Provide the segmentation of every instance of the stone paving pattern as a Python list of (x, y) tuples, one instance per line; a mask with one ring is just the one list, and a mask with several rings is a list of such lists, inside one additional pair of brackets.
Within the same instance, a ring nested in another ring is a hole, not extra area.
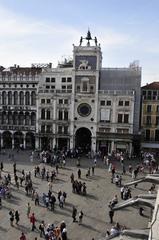
[[(35, 216), (38, 222), (36, 224), (38, 228), (41, 221), (44, 220), (46, 224), (50, 223), (59, 224), (62, 220), (66, 221), (68, 237), (69, 240), (90, 240), (94, 237), (95, 240), (105, 237), (106, 230), (111, 228), (111, 224), (109, 223), (108, 206), (109, 201), (117, 194), (120, 201), (120, 188), (111, 183), (110, 176), (106, 167), (101, 160), (98, 160), (95, 170), (95, 175), (88, 178), (86, 178), (86, 172), (89, 166), (93, 166), (93, 160), (83, 158), (81, 161), (81, 165), (82, 177), (81, 181), (86, 182), (87, 188), (87, 196), (83, 196), (72, 193), (72, 188), (70, 180), (70, 176), (73, 171), (76, 180), (78, 167), (77, 169), (75, 159), (67, 159), (66, 168), (62, 169), (59, 169), (58, 179), (53, 183), (53, 191), (56, 197), (59, 190), (67, 192), (67, 199), (63, 209), (60, 209), (58, 205), (58, 199), (56, 202), (54, 213), (42, 206), (35, 206), (31, 198), (26, 196), (24, 190), (21, 186), (18, 191), (15, 186), (13, 186), (12, 195), (13, 193), (13, 198), (2, 201), (2, 208), (0, 211), (0, 240), (9, 240), (11, 239), (18, 240), (22, 230), (26, 235), (28, 240), (34, 240), (35, 236), (40, 240), (39, 231), (32, 232), (30, 222), (26, 215), (27, 209), (27, 203), (30, 202), (32, 210), (35, 214)], [(123, 210), (115, 212), (114, 217), (114, 222), (118, 221), (120, 224), (124, 225), (128, 228), (147, 228), (150, 214), (150, 209), (145, 207), (144, 208), (145, 217), (139, 216), (137, 207), (130, 207)], [(30, 152), (22, 151), (15, 154), (18, 172), (23, 169), (26, 171), (31, 171), (37, 163), (37, 158), (32, 164), (29, 159)], [(48, 185), (45, 179), (43, 182), (40, 178), (36, 178), (32, 177), (34, 185), (39, 194), (46, 193), (48, 192)], [(77, 208), (78, 212), (82, 209), (84, 216), (82, 226), (72, 222), (72, 207), (74, 204)], [(10, 209), (18, 210), (20, 213), (20, 219), (19, 226), (14, 225), (14, 227), (10, 227), (9, 214)], [(149, 183), (140, 183), (136, 189), (132, 186), (132, 197), (142, 193), (146, 193), (151, 184)], [(9, 172), (13, 172), (13, 163), (8, 158), (8, 152), (4, 155), (0, 155), (0, 161), (3, 160), (5, 173)], [(126, 174), (123, 178), (123, 182), (127, 182), (131, 180), (130, 174)], [(119, 168), (120, 164), (116, 161), (115, 164), (120, 173)], [(46, 169), (52, 169), (47, 164)], [(41, 167), (43, 164), (38, 163)]]

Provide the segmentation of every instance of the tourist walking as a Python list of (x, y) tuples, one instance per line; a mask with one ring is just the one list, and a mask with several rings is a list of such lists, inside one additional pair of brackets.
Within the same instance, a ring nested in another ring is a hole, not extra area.
[(16, 224), (18, 225), (20, 219), (20, 215), (17, 209), (15, 212), (15, 216)]
[(32, 215), (30, 217), (30, 222), (32, 225), (32, 230), (33, 232), (36, 227), (35, 225), (36, 219), (34, 213), (32, 213)]
[(14, 210), (10, 210), (9, 214), (10, 216), (10, 224), (13, 228), (14, 216)]
[(77, 210), (75, 206), (73, 206), (72, 214), (73, 222), (77, 222), (76, 221)]
[(110, 221), (111, 225), (113, 222), (114, 213), (113, 209), (110, 209), (109, 213)]
[(26, 237), (24, 233), (22, 232), (20, 237), (19, 240), (26, 240)]
[(29, 218), (31, 210), (31, 207), (29, 202), (27, 205), (27, 217)]
[(82, 209), (79, 213), (79, 225), (82, 224), (83, 214)]

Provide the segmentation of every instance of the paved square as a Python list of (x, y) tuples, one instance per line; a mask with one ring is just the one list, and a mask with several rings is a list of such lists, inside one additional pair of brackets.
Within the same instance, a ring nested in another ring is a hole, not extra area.
[[(69, 240), (90, 240), (94, 237), (95, 240), (97, 240), (105, 236), (106, 230), (110, 228), (108, 210), (109, 212), (108, 204), (111, 199), (117, 194), (120, 202), (120, 188), (111, 183), (110, 176), (106, 167), (101, 160), (98, 160), (95, 170), (95, 175), (88, 178), (86, 178), (86, 174), (88, 167), (93, 165), (93, 160), (83, 158), (81, 161), (81, 165), (82, 177), (81, 181), (86, 183), (87, 187), (87, 196), (84, 196), (73, 193), (70, 178), (71, 173), (73, 172), (77, 180), (77, 174), (76, 159), (67, 159), (66, 168), (62, 169), (60, 167), (57, 179), (53, 184), (53, 191), (56, 197), (59, 190), (67, 192), (67, 199), (63, 209), (59, 208), (57, 199), (54, 213), (42, 206), (35, 206), (30, 197), (26, 196), (24, 187), (20, 187), (18, 191), (14, 185), (12, 185), (12, 191), (13, 197), (10, 199), (2, 200), (2, 208), (0, 211), (0, 240), (8, 240), (13, 239), (18, 240), (22, 231), (26, 232), (27, 240), (34, 240), (35, 236), (40, 240), (39, 231), (31, 232), (31, 226), (27, 216), (27, 203), (31, 202), (31, 212), (34, 212), (38, 221), (36, 224), (38, 229), (40, 221), (44, 220), (46, 224), (51, 223), (59, 224), (63, 219), (66, 223), (68, 236)], [(130, 207), (123, 210), (115, 212), (114, 217), (114, 222), (118, 221), (120, 224), (124, 225), (128, 228), (146, 228), (148, 224), (148, 216), (150, 216), (150, 209), (144, 207), (146, 217), (139, 216), (137, 208)], [(18, 176), (23, 168), (26, 171), (31, 171), (37, 163), (37, 158), (32, 164), (29, 159), (29, 152), (25, 151), (22, 151), (14, 155), (17, 164)], [(38, 193), (41, 195), (48, 192), (48, 184), (46, 180), (41, 180), (41, 178), (35, 178), (33, 174), (32, 175), (33, 185)], [(81, 209), (84, 213), (83, 222), (80, 226), (72, 221), (72, 206), (77, 206), (78, 214)], [(14, 225), (14, 227), (10, 227), (9, 214), (10, 209), (18, 210), (20, 213), (20, 219), (19, 226)], [(8, 152), (4, 155), (0, 155), (0, 160), (1, 162), (3, 159), (5, 175), (9, 172), (13, 173), (13, 163), (8, 158)], [(132, 196), (135, 196), (141, 193), (146, 193), (151, 184), (147, 183), (141, 183), (135, 190), (132, 186)], [(131, 181), (131, 176), (126, 174), (123, 178), (123, 182)], [(120, 164), (115, 162), (117, 169), (120, 172), (119, 168)], [(46, 169), (51, 169), (50, 165), (46, 165)], [(40, 164), (41, 167), (44, 164)]]

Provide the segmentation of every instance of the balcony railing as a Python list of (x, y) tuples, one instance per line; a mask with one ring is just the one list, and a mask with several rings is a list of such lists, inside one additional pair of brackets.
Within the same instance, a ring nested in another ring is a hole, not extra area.
[(35, 126), (27, 126), (13, 125), (0, 125), (0, 130), (6, 130), (21, 131), (35, 131), (36, 127), (35, 129)]

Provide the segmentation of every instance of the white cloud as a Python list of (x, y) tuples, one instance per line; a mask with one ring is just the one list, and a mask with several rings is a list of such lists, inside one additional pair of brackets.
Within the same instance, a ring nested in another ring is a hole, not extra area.
[[(63, 55), (72, 55), (72, 44), (74, 43), (78, 45), (82, 30), (81, 28), (77, 29), (68, 25), (56, 24), (42, 20), (40, 21), (33, 18), (28, 18), (15, 14), (7, 9), (0, 6), (0, 64), (5, 66), (11, 65), (15, 63), (22, 65), (29, 65), (33, 62), (48, 62), (53, 61), (53, 63), (57, 62), (61, 57)], [(110, 29), (102, 28), (95, 29), (95, 34), (98, 38), (103, 50), (108, 47), (115, 47), (131, 43), (130, 37), (125, 34), (117, 33)]]

